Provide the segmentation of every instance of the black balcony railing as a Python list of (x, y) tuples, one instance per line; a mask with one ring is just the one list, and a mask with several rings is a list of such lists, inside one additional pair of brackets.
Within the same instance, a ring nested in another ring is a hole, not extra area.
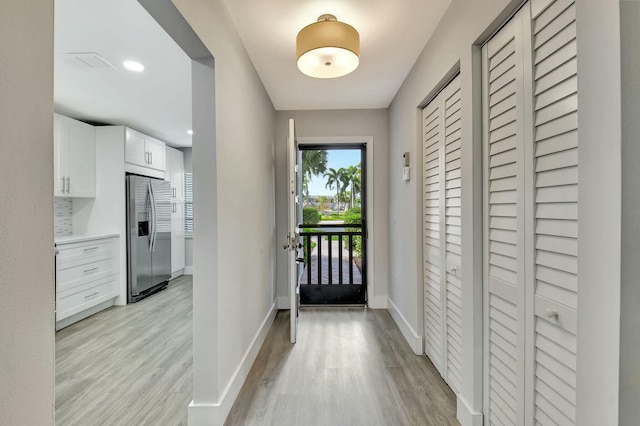
[(362, 224), (317, 224), (315, 225), (298, 225), (301, 230), (300, 235), (303, 241), (305, 270), (300, 281), (300, 285), (351, 285), (356, 284), (360, 286), (363, 282), (362, 275), (354, 261), (356, 240), (362, 238)]

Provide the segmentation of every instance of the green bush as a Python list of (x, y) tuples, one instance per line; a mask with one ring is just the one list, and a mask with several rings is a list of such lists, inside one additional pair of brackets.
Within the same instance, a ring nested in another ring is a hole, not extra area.
[[(361, 224), (361, 218), (360, 213), (356, 214), (346, 215), (344, 219), (345, 225), (354, 224)], [(356, 252), (356, 257), (362, 258), (362, 241), (360, 236), (354, 236), (353, 241), (354, 248)], [(345, 231), (350, 232), (354, 232), (361, 230), (358, 228), (345, 228)], [(354, 208), (349, 210), (355, 210)]]
[(355, 216), (353, 215), (361, 216), (361, 208), (359, 207), (355, 207), (345, 211), (344, 215), (345, 217), (350, 216)]
[(317, 209), (312, 207), (305, 207), (307, 208), (303, 208), (303, 224), (316, 224), (321, 220), (321, 216)]
[[(316, 208), (310, 207), (304, 207), (303, 210), (303, 224), (317, 224), (321, 220), (321, 216), (319, 212)], [(316, 243), (312, 241), (310, 250), (307, 246), (307, 238), (303, 238), (303, 252), (305, 260), (305, 264), (309, 265), (309, 260), (307, 257), (308, 252), (312, 251), (315, 247)], [(311, 229), (307, 231), (312, 231)]]

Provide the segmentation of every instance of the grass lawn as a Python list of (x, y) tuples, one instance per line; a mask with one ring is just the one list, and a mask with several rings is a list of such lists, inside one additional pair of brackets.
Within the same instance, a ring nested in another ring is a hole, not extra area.
[(344, 220), (344, 214), (339, 214), (335, 213), (328, 216), (321, 215), (321, 220), (324, 221), (340, 221)]

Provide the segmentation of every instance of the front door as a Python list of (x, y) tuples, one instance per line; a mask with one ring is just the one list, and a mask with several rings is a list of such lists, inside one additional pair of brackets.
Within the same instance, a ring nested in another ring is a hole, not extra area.
[(297, 339), (297, 335), (300, 301), (300, 294), (299, 279), (303, 270), (302, 257), (302, 244), (299, 233), (298, 225), (301, 221), (300, 186), (301, 186), (300, 169), (298, 162), (298, 152), (295, 131), (295, 124), (294, 119), (289, 119), (289, 126), (288, 149), (288, 179), (289, 183), (288, 194), (288, 229), (287, 242), (284, 247), (288, 252), (288, 257), (289, 275), (288, 273), (290, 300), (291, 307), (290, 314), (290, 339), (291, 343), (295, 343)]
[(367, 304), (366, 249), (366, 144), (305, 144), (298, 147), (301, 152), (301, 172), (303, 179), (302, 205), (304, 209), (303, 220), (298, 227), (302, 238), (305, 267), (300, 280), (300, 297), (302, 305), (363, 305)]

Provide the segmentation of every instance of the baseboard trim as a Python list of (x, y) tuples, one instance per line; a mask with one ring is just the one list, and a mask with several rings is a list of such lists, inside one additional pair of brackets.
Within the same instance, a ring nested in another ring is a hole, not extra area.
[(387, 309), (388, 306), (387, 301), (388, 300), (387, 296), (375, 296), (369, 300), (369, 308), (374, 309)]
[(290, 306), (289, 297), (283, 296), (277, 298), (277, 308), (280, 310), (285, 310), (290, 309)]
[(220, 404), (216, 403), (214, 404), (196, 403), (193, 401), (189, 404), (188, 411), (188, 426), (214, 426), (223, 425), (224, 422), (220, 420), (219, 416), (221, 413)]
[(274, 302), (259, 328), (248, 348), (217, 403), (201, 403), (191, 402), (188, 409), (188, 426), (222, 426), (226, 419), (246, 379), (250, 369), (253, 364), (271, 326), (275, 318), (277, 311), (277, 303)]
[(193, 266), (185, 266), (183, 274), (186, 275), (193, 275)]
[(457, 394), (457, 418), (461, 425), (462, 426), (483, 426), (483, 414), (475, 411), (470, 408), (466, 401), (461, 395), (462, 394)]
[(107, 300), (80, 312), (63, 319), (56, 322), (55, 330), (58, 331), (66, 327), (84, 319), (110, 307), (115, 305), (116, 296), (112, 298)]
[(422, 337), (417, 334), (390, 298), (387, 298), (387, 308), (413, 352), (417, 355), (424, 354)]

